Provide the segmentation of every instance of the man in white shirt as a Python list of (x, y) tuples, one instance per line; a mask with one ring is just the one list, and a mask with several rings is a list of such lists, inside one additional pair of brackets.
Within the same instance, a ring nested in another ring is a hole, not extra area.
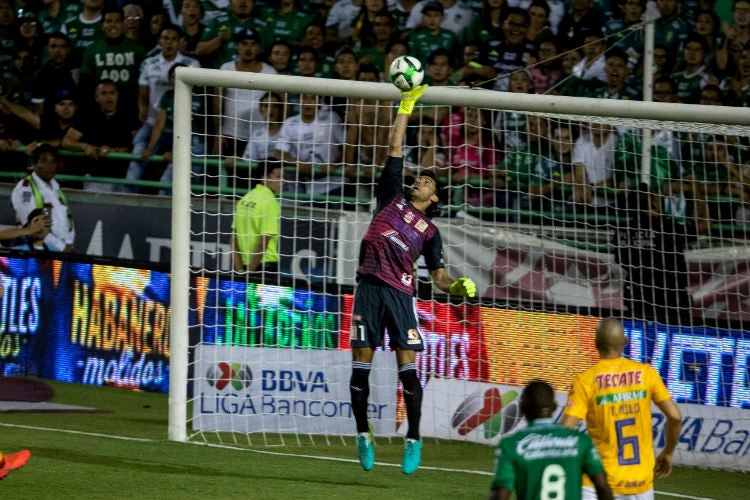
[[(314, 95), (300, 95), (300, 113), (286, 119), (282, 126), (277, 144), (276, 157), (287, 163), (297, 164), (298, 179), (304, 182), (297, 187), (302, 191), (312, 195), (319, 195), (336, 192), (340, 193), (343, 188), (343, 178), (339, 176), (332, 176), (333, 171), (340, 167), (343, 146), (344, 126), (336, 113), (323, 110), (320, 101), (322, 97)], [(309, 181), (309, 188), (304, 187)]]
[[(199, 61), (178, 52), (183, 33), (179, 27), (172, 25), (167, 25), (161, 29), (159, 40), (161, 52), (144, 60), (141, 66), (139, 81), (139, 94), (138, 98), (139, 118), (143, 124), (134, 137), (132, 153), (140, 156), (150, 141), (160, 102), (163, 95), (171, 86), (169, 80), (169, 69), (178, 63), (193, 67), (200, 67)], [(131, 161), (126, 176), (127, 180), (140, 180), (143, 176), (147, 161)], [(138, 190), (130, 186), (124, 186), (124, 190), (134, 192)], [(158, 154), (160, 150), (152, 152)]]
[[(584, 39), (583, 59), (573, 67), (573, 74), (577, 77), (588, 82), (597, 81), (603, 84), (607, 82), (607, 76), (605, 71), (606, 63), (606, 53), (607, 47), (605, 41), (600, 32), (588, 34)], [(594, 82), (593, 86), (599, 85)]]
[(263, 160), (269, 158), (275, 157), (276, 151), (276, 145), (280, 137), (280, 132), (284, 116), (284, 108), (286, 105), (285, 97), (279, 93), (273, 92), (267, 92), (261, 99), (259, 105), (259, 113), (264, 118), (265, 126), (254, 128), (246, 147), (242, 158), (253, 161)]
[[(264, 118), (259, 112), (259, 103), (266, 91), (260, 90), (237, 89), (217, 87), (214, 108), (217, 112), (215, 119), (215, 126), (221, 139), (220, 144), (217, 142), (214, 152), (225, 157), (236, 157), (242, 155), (254, 130), (266, 127)], [(237, 57), (233, 60), (222, 64), (219, 69), (223, 70), (269, 74), (277, 74), (276, 70), (270, 65), (260, 60), (261, 46), (261, 39), (258, 31), (248, 27), (238, 32), (233, 38), (237, 46)]]
[(351, 36), (353, 24), (361, 10), (364, 0), (338, 0), (331, 8), (326, 19), (326, 37), (328, 42), (344, 42)]
[(56, 147), (46, 144), (41, 144), (34, 149), (32, 154), (33, 172), (18, 183), (11, 193), (11, 201), (19, 227), (27, 223), (30, 213), (36, 209), (40, 209), (51, 218), (51, 230), (44, 241), (49, 251), (72, 252), (75, 236), (75, 231), (71, 212), (64, 194), (61, 189), (59, 184), (54, 178), (57, 172), (59, 158)]
[(589, 204), (603, 213), (612, 201), (606, 195), (595, 192), (597, 188), (614, 188), (614, 169), (615, 147), (617, 140), (616, 130), (611, 124), (585, 123), (583, 131), (573, 146), (572, 161), (575, 170), (576, 182), (578, 189), (574, 195), (576, 201)]

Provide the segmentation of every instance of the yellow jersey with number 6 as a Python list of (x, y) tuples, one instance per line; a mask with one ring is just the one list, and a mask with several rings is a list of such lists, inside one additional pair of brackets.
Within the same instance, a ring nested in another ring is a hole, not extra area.
[[(610, 487), (615, 494), (636, 494), (646, 492), (653, 488), (655, 459), (652, 434), (651, 402), (659, 403), (671, 397), (659, 374), (649, 365), (622, 358), (601, 360), (589, 369), (574, 378), (564, 413), (576, 418), (585, 419), (588, 431), (601, 457)], [(584, 485), (593, 485), (584, 477)]]

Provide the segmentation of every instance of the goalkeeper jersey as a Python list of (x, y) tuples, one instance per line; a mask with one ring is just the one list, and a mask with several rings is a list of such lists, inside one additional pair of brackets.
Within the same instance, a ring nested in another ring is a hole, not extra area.
[(414, 274), (414, 265), (422, 254), (425, 258), (425, 263), (429, 272), (444, 267), (442, 240), (437, 227), (426, 214), (414, 207), (403, 193), (403, 157), (388, 157), (377, 186), (377, 207), (371, 223), (361, 243), (359, 258), (358, 278), (373, 277), (409, 295), (414, 295), (416, 290)]
[(515, 489), (517, 500), (534, 500), (554, 498), (572, 500), (581, 498), (582, 474), (591, 475), (602, 473), (604, 469), (596, 449), (590, 437), (584, 433), (561, 426), (550, 419), (538, 419), (530, 422), (529, 426), (501, 440), (495, 452), (495, 475), (492, 482), (492, 489)]
[[(586, 420), (587, 429), (599, 452), (613, 493), (629, 495), (642, 493), (652, 489), (655, 463), (652, 438), (651, 402), (659, 403), (671, 397), (660, 376), (651, 366), (623, 358), (601, 360), (585, 372), (575, 376), (564, 414)], [(591, 486), (590, 482), (584, 480), (585, 485)]]

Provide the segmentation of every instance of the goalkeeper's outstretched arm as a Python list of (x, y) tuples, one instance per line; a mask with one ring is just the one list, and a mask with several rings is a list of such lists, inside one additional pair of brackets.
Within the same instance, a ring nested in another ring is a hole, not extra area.
[(403, 157), (403, 142), (409, 119), (409, 115), (403, 114), (397, 114), (390, 134), (388, 155), (392, 157)]
[(408, 124), (409, 118), (417, 101), (422, 95), (427, 87), (427, 85), (423, 85), (407, 91), (402, 91), (397, 113), (390, 136), (388, 155), (392, 157), (403, 157), (403, 144)]

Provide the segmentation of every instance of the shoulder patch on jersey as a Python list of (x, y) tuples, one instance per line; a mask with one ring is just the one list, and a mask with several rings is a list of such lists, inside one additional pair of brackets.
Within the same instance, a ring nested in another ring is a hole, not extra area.
[(415, 225), (415, 228), (420, 232), (424, 232), (428, 227), (428, 223), (424, 219), (420, 219)]

